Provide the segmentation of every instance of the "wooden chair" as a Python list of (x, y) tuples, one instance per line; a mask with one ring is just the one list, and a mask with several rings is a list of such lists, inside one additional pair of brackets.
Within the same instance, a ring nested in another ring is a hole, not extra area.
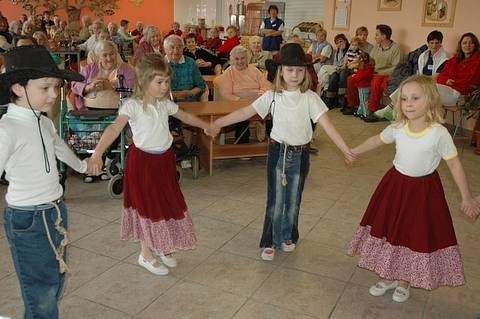
[[(463, 104), (457, 103), (457, 105), (451, 106), (444, 106), (444, 118), (447, 119), (449, 113), (451, 113), (452, 117), (452, 123), (454, 127), (454, 131), (452, 136), (454, 140), (459, 129), (462, 129), (462, 136), (463, 134), (463, 123), (464, 113), (463, 115), (464, 108)], [(456, 122), (455, 119), (456, 115), (458, 115), (458, 119)]]

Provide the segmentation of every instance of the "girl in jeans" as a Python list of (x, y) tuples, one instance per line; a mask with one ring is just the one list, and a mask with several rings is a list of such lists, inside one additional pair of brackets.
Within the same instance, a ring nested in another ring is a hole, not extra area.
[(306, 70), (308, 64), (302, 47), (295, 43), (290, 43), (283, 46), (280, 52), (280, 59), (273, 90), (269, 90), (250, 105), (215, 121), (214, 125), (219, 128), (248, 119), (257, 114), (264, 119), (270, 113), (273, 118), (273, 126), (268, 150), (267, 169), (268, 189), (266, 213), (260, 246), (263, 250), (261, 256), (265, 260), (273, 260), (276, 248), (290, 253), (294, 249), (299, 237), (298, 230), (298, 216), (305, 179), (309, 170), (309, 143), (312, 138), (312, 130), (311, 121), (320, 124), (331, 139), (344, 154), (347, 159), (354, 159), (353, 154), (326, 115), (328, 109), (318, 95), (309, 89), (309, 79)]
[(7, 205), (4, 217), (4, 224), (17, 276), (19, 280), (25, 308), (24, 318), (35, 318), (54, 319), (59, 317), (57, 303), (61, 295), (65, 274), (68, 270), (65, 260), (66, 245), (68, 244), (67, 231), (67, 210), (61, 198), (63, 193), (56, 165), (56, 157), (81, 173), (86, 173), (87, 163), (79, 160), (56, 133), (52, 121), (41, 114), (49, 111), (55, 103), (58, 95), (58, 89), (62, 80), (82, 81), (83, 77), (78, 73), (67, 70), (59, 70), (47, 50), (40, 46), (23, 46), (10, 49), (5, 55), (6, 73), (0, 75), (0, 105), (9, 102), (7, 112), (0, 121), (0, 172), (6, 170), (6, 178), (9, 182), (6, 198)]

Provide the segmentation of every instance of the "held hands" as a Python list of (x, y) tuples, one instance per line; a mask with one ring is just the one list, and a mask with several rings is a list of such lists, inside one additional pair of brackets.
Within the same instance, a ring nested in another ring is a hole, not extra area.
[(94, 154), (88, 159), (87, 160), (87, 174), (89, 175), (93, 175), (97, 176), (101, 174), (103, 171), (103, 161), (101, 156), (97, 156)]
[(345, 163), (350, 166), (351, 164), (352, 166), (353, 162), (359, 159), (359, 154), (358, 154), (353, 150), (355, 149), (346, 149), (348, 150), (344, 151), (345, 159)]
[(479, 217), (480, 213), (480, 196), (475, 197), (477, 198), (471, 198), (464, 200), (462, 200), (461, 206), (461, 210), (468, 216), (474, 220), (475, 220)]
[(213, 123), (211, 123), (208, 127), (204, 128), (204, 133), (209, 136), (214, 137), (219, 134), (220, 130), (220, 128)]

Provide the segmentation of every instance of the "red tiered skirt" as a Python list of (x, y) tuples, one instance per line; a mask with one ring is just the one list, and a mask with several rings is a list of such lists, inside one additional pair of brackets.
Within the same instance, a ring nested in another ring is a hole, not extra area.
[(121, 239), (126, 240), (132, 239), (144, 241), (153, 252), (168, 254), (178, 249), (193, 249), (196, 243), (196, 239), (191, 218), (188, 212), (184, 198), (177, 181), (174, 152), (171, 148), (163, 154), (154, 154), (145, 152), (131, 145), (128, 151), (125, 167), (123, 185), (124, 183), (124, 201), (121, 225)]
[(374, 193), (358, 229), (349, 245), (348, 255), (360, 255), (359, 266), (375, 272), (381, 277), (388, 280), (402, 280), (410, 282), (411, 286), (427, 289), (433, 289), (439, 286), (458, 286), (465, 283), (462, 260), (460, 255), (450, 214), (439, 175), (436, 171), (429, 175), (421, 177), (410, 177), (402, 174), (392, 167), (383, 178)]

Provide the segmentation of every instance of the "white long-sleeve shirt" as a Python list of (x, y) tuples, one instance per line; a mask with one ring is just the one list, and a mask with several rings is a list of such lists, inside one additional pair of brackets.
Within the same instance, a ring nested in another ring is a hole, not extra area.
[(31, 109), (18, 106), (10, 102), (7, 112), (0, 121), (0, 172), (6, 170), (6, 178), (9, 182), (6, 198), (6, 202), (10, 205), (19, 206), (27, 206), (43, 204), (57, 199), (62, 196), (63, 191), (59, 181), (59, 176), (56, 164), (56, 157), (80, 173), (84, 173), (87, 168), (86, 161), (81, 161), (57, 134), (52, 121), (45, 116), (41, 116), (40, 124), (50, 166), (50, 172), (46, 173), (43, 149), (37, 123), (37, 119)]

